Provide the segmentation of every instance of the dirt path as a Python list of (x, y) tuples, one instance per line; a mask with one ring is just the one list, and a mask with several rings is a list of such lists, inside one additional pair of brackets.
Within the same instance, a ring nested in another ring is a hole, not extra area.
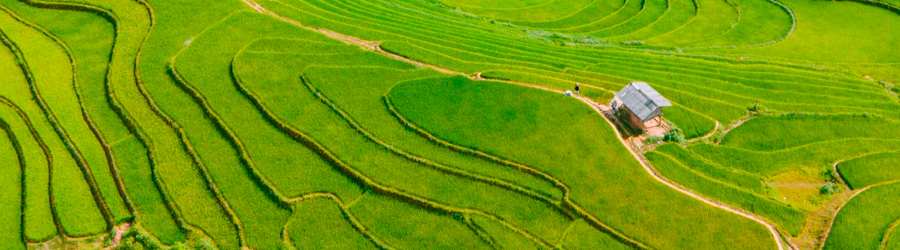
[(842, 208), (851, 200), (856, 196), (863, 192), (872, 187), (873, 186), (869, 186), (852, 192), (850, 196), (835, 210), (826, 223), (829, 225), (826, 229), (823, 235), (821, 240), (816, 248), (817, 249), (823, 249), (828, 236), (833, 227), (834, 222), (836, 217)]
[[(680, 192), (710, 205), (739, 215), (755, 221), (767, 227), (773, 236), (775, 240), (779, 250), (785, 250), (784, 241), (780, 234), (775, 227), (763, 219), (755, 215), (712, 200), (701, 196), (688, 189), (682, 187), (669, 181), (660, 175), (626, 140), (618, 130), (615, 125), (605, 114), (605, 112), (611, 112), (611, 107), (600, 104), (586, 97), (580, 96), (574, 96), (591, 107), (606, 120), (608, 124), (612, 127), (621, 143), (627, 148), (632, 155), (654, 179)], [(522, 82), (504, 81), (483, 78), (480, 73), (473, 75), (469, 75), (465, 73), (427, 64), (385, 51), (381, 49), (378, 42), (366, 41), (353, 37), (322, 29), (316, 29), (305, 26), (294, 20), (279, 15), (264, 8), (253, 0), (241, 0), (246, 4), (261, 13), (266, 14), (292, 24), (296, 25), (305, 29), (317, 32), (338, 40), (357, 45), (366, 50), (377, 52), (386, 56), (412, 64), (420, 67), (432, 69), (441, 72), (450, 74), (461, 75), (474, 79), (496, 81), (534, 88), (557, 93), (562, 94), (563, 91), (542, 86)]]
[(131, 228), (131, 224), (127, 223), (118, 226), (114, 228), (115, 234), (112, 239), (110, 245), (103, 249), (105, 250), (109, 250), (114, 249), (118, 246), (122, 239), (125, 232), (126, 232)]
[(705, 197), (701, 196), (686, 188), (680, 186), (671, 182), (657, 172), (643, 156), (638, 153), (636, 149), (632, 148), (620, 132), (616, 129), (616, 125), (603, 113), (612, 111), (609, 106), (599, 104), (585, 97), (579, 96), (579, 99), (593, 107), (609, 124), (612, 127), (621, 143), (628, 148), (631, 154), (654, 179), (678, 191), (712, 206), (737, 214), (755, 221), (767, 227), (775, 240), (779, 250), (785, 250), (784, 242), (782, 237), (775, 227), (757, 215), (743, 211)]

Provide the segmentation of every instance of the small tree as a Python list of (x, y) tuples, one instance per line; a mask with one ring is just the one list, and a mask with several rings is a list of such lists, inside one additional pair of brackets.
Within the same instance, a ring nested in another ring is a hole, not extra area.
[(832, 182), (826, 184), (820, 188), (820, 194), (825, 195), (831, 195), (840, 191), (839, 187), (834, 183), (830, 183)]
[(748, 107), (747, 108), (748, 111), (755, 113), (761, 113), (766, 111), (767, 110), (765, 106), (764, 106), (758, 102)]

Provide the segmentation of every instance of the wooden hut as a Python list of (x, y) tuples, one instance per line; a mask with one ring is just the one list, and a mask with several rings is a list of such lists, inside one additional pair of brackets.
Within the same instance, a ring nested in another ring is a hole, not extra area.
[(664, 131), (668, 131), (661, 117), (663, 113), (661, 108), (672, 106), (671, 102), (665, 98), (645, 82), (631, 82), (616, 94), (610, 106), (617, 112), (617, 114), (633, 126), (646, 131), (648, 128), (657, 127), (661, 127)]

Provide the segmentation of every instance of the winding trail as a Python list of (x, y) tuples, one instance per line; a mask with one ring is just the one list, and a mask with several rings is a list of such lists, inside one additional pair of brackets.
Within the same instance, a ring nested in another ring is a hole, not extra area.
[[(609, 106), (600, 104), (584, 96), (574, 96), (592, 108), (613, 128), (619, 140), (629, 151), (632, 155), (654, 179), (680, 192), (710, 205), (733, 213), (755, 221), (767, 227), (771, 233), (777, 245), (779, 250), (792, 249), (796, 248), (789, 245), (785, 247), (785, 240), (773, 224), (756, 215), (699, 195), (688, 189), (680, 186), (668, 180), (656, 171), (650, 164), (623, 136), (618, 130), (615, 123), (606, 116), (612, 111)], [(444, 73), (467, 76), (472, 79), (507, 83), (522, 86), (534, 88), (561, 94), (565, 93), (560, 90), (528, 83), (483, 78), (480, 73), (472, 75), (413, 60), (405, 57), (382, 50), (378, 41), (367, 41), (328, 30), (312, 28), (304, 25), (297, 21), (284, 17), (265, 8), (252, 0), (241, 0), (246, 4), (257, 11), (308, 30), (314, 31), (332, 38), (356, 45), (365, 50), (376, 52), (394, 59), (399, 60), (424, 68), (429, 68)]]

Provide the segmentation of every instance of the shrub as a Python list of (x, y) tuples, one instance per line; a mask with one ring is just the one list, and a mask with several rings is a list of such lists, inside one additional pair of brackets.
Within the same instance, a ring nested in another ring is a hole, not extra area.
[(836, 193), (840, 191), (840, 188), (834, 183), (830, 182), (820, 188), (820, 194), (825, 195), (830, 195)]
[(836, 181), (836, 177), (835, 179), (836, 174), (835, 174), (833, 169), (830, 168), (828, 169), (822, 173), (822, 176), (825, 180), (830, 181)]
[(675, 142), (680, 144), (685, 145), (687, 144), (682, 130), (676, 127), (666, 133), (662, 139), (664, 141), (671, 142)]
[(606, 42), (596, 37), (584, 35), (578, 35), (573, 38), (573, 43), (577, 44), (598, 45), (602, 44), (606, 44)]
[(748, 107), (747, 108), (748, 111), (755, 113), (765, 112), (767, 109), (767, 108), (758, 102)]

